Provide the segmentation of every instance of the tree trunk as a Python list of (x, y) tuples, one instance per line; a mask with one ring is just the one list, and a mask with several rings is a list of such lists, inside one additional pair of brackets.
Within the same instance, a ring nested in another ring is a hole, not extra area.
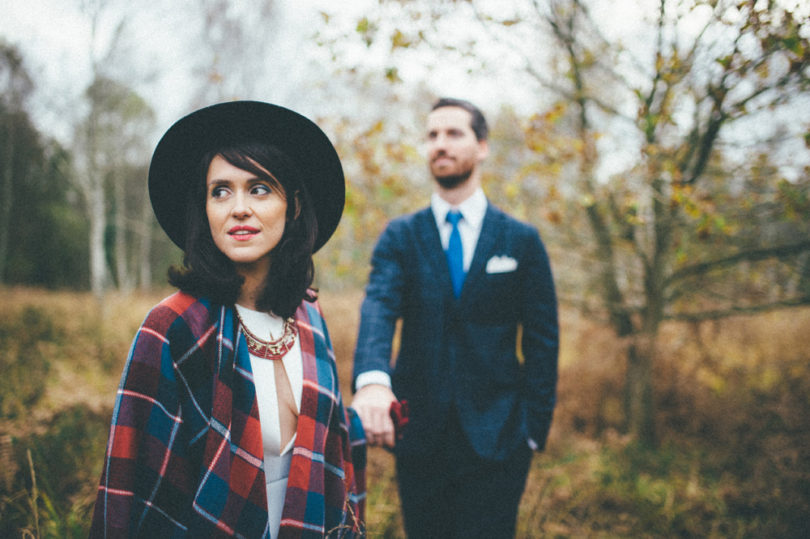
[(138, 227), (139, 229), (139, 251), (138, 262), (139, 286), (143, 289), (147, 289), (152, 285), (151, 264), (152, 228), (152, 215), (149, 197), (145, 195), (141, 207), (141, 214)]
[(654, 448), (657, 442), (655, 423), (655, 405), (653, 397), (653, 367), (655, 359), (655, 334), (643, 333), (634, 336), (627, 353), (627, 367), (625, 387), (625, 415), (627, 423), (627, 431), (641, 443)]
[(103, 185), (96, 179), (92, 179), (87, 196), (88, 201), (89, 221), (90, 281), (91, 291), (98, 300), (103, 299), (106, 283), (106, 265), (104, 243), (104, 237), (106, 222)]
[(113, 184), (115, 204), (115, 243), (114, 248), (117, 284), (119, 289), (125, 292), (130, 292), (133, 287), (131, 273), (129, 270), (126, 222), (126, 207), (124, 181), (118, 173), (113, 179)]
[(2, 169), (2, 189), (0, 199), (0, 283), (4, 283), (6, 279), (5, 273), (8, 256), (8, 249), (9, 231), (13, 190), (13, 184), (14, 142), (11, 117), (7, 114), (6, 129), (6, 140), (5, 157)]

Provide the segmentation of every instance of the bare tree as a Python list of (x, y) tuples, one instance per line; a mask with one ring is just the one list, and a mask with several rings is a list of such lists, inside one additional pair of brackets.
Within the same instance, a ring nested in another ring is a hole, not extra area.
[[(712, 2), (703, 4), (707, 20), (693, 39), (687, 39), (677, 26), (691, 7), (677, 2), (660, 1), (657, 17), (652, 65), (639, 72), (645, 75), (644, 84), (633, 84), (608, 64), (594, 59), (603, 51), (615, 51), (606, 41), (598, 51), (591, 46), (598, 29), (583, 2), (575, 0), (552, 3), (552, 10), (543, 15), (559, 47), (570, 82), (565, 89), (582, 149), (579, 187), (588, 198), (584, 206), (600, 263), (600, 287), (604, 306), (618, 335), (629, 337), (626, 389), (629, 427), (642, 441), (655, 442), (653, 384), (656, 336), (663, 320), (710, 315), (705, 309), (697, 316), (694, 305), (676, 301), (675, 289), (688, 275), (708, 275), (712, 270), (746, 261), (780, 258), (786, 260), (810, 249), (810, 243), (803, 237), (777, 245), (732, 246), (731, 250), (696, 253), (694, 258), (681, 259), (679, 246), (696, 238), (688, 210), (709, 213), (714, 209), (700, 208), (696, 188), (712, 197), (707, 177), (718, 174), (710, 166), (721, 164), (722, 129), (730, 130), (736, 122), (790, 104), (795, 93), (807, 89), (810, 50), (802, 28), (807, 24), (774, 4)], [(634, 95), (637, 109), (634, 126), (641, 139), (642, 161), (627, 173), (635, 193), (597, 184), (594, 172), (600, 114), (617, 115), (620, 109), (599, 92), (599, 80), (606, 77), (631, 90), (621, 95)], [(810, 290), (793, 297), (746, 307), (748, 311), (810, 301)], [(620, 195), (634, 202), (635, 213), (630, 214), (616, 201)], [(734, 305), (722, 310), (712, 310), (711, 316), (722, 316), (740, 311)], [(693, 111), (688, 118), (679, 117), (683, 109)], [(737, 297), (735, 304), (745, 303), (747, 298)], [(603, 55), (609, 62), (615, 55)], [(638, 277), (626, 279), (627, 272)]]
[(200, 39), (195, 41), (195, 57), (199, 62), (193, 70), (201, 82), (194, 101), (199, 107), (219, 101), (255, 95), (259, 83), (267, 73), (273, 59), (273, 53), (270, 46), (274, 41), (277, 19), (277, 5), (271, 0), (252, 0), (236, 3), (225, 0), (198, 0), (201, 23)]
[[(110, 42), (102, 52), (98, 51), (99, 29), (103, 18), (108, 14), (113, 3), (103, 0), (86, 0), (81, 7), (89, 20), (91, 44), (90, 57), (92, 79), (84, 94), (88, 112), (77, 124), (74, 139), (75, 183), (83, 197), (89, 225), (90, 287), (96, 297), (101, 298), (111, 282), (108, 260), (112, 260), (115, 270), (115, 284), (125, 290), (131, 289), (136, 281), (131, 269), (129, 231), (141, 225), (131, 226), (134, 219), (128, 219), (129, 194), (125, 185), (132, 177), (127, 173), (148, 160), (147, 138), (154, 127), (154, 113), (147, 103), (131, 89), (108, 74), (119, 69), (119, 50), (124, 42), (126, 15), (121, 15)], [(111, 258), (107, 256), (106, 235), (109, 224), (108, 219), (111, 209), (114, 229)], [(145, 203), (145, 192), (138, 199)], [(108, 195), (112, 192), (112, 207)]]
[[(74, 139), (75, 162), (77, 169), (74, 176), (76, 185), (82, 196), (88, 216), (89, 230), (89, 247), (90, 289), (99, 300), (103, 297), (108, 281), (108, 275), (104, 242), (107, 223), (106, 201), (103, 177), (99, 160), (102, 156), (99, 151), (100, 137), (96, 112), (91, 105), (88, 115), (77, 127)], [(100, 20), (107, 4), (104, 0), (85, 0), (80, 7), (90, 22), (90, 49), (89, 54), (93, 80), (98, 79), (101, 68), (101, 62), (95, 49), (98, 38)]]

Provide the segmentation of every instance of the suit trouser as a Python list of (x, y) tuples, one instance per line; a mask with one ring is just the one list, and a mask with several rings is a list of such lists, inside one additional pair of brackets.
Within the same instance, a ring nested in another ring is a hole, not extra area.
[(524, 490), (532, 455), (529, 445), (522, 445), (502, 462), (482, 459), (470, 445), (459, 423), (454, 412), (441, 440), (430, 453), (397, 457), (397, 475), (406, 533), (410, 539), (436, 538), (514, 538), (518, 506)]

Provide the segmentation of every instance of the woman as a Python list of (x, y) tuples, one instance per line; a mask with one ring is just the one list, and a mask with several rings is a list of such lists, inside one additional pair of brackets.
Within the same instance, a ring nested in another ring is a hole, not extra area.
[(361, 424), (343, 408), (330, 339), (311, 285), (313, 277), (312, 254), (325, 244), (336, 228), (343, 210), (345, 189), (341, 164), (329, 140), (315, 124), (288, 109), (260, 102), (229, 102), (198, 110), (175, 123), (158, 143), (149, 169), (149, 191), (156, 218), (170, 238), (184, 250), (184, 266), (170, 270), (170, 282), (181, 289), (152, 309), (135, 338), (118, 392), (90, 537), (346, 537), (361, 533), (365, 449)]

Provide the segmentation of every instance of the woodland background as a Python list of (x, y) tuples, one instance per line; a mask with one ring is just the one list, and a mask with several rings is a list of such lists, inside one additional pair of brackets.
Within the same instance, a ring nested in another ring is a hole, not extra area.
[[(559, 401), (548, 450), (535, 458), (520, 513), (519, 537), (805, 537), (810, 530), (810, 194), (810, 23), (803, 3), (741, 0), (360, 1), (338, 6), (323, 2), (188, 0), (146, 9), (133, 2), (86, 0), (66, 4), (82, 35), (59, 74), (70, 73), (56, 84), (52, 67), (25, 38), (0, 37), (0, 382), (0, 536), (62, 537), (86, 536), (116, 385), (131, 338), (150, 306), (167, 294), (165, 270), (181, 256), (155, 224), (144, 185), (150, 154), (162, 132), (179, 116), (207, 103), (246, 98), (277, 102), (313, 116), (335, 142), (347, 175), (347, 205), (337, 236), (316, 257), (318, 280), (347, 398), (358, 310), (373, 244), (389, 217), (424, 206), (431, 189), (421, 146), (423, 119), (435, 97), (450, 93), (481, 105), (491, 123), (491, 154), (485, 166), (484, 187), (491, 201), (537, 226), (549, 250), (560, 297), (562, 339)], [(368, 535), (402, 537), (390, 455), (381, 450), (370, 451)]]

